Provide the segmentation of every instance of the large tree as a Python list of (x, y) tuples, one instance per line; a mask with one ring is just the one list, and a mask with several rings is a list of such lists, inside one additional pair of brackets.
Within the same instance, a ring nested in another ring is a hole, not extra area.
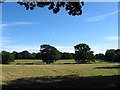
[(76, 44), (78, 45), (74, 46), (75, 50), (75, 61), (78, 63), (86, 63), (92, 61), (93, 61), (94, 55), (93, 53), (95, 52), (91, 51), (90, 52), (91, 48), (86, 44), (82, 43), (83, 44)]
[(40, 46), (40, 52), (42, 61), (46, 63), (47, 64), (54, 63), (55, 61), (60, 59), (61, 58), (61, 54), (55, 47), (45, 44), (44, 44)]

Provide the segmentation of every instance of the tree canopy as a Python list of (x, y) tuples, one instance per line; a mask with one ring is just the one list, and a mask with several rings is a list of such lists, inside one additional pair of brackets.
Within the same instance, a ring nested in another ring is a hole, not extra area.
[(84, 2), (79, 0), (74, 0), (74, 2), (66, 0), (55, 0), (53, 3), (53, 0), (40, 0), (36, 1), (32, 0), (18, 0), (17, 4), (18, 3), (20, 5), (25, 7), (27, 11), (28, 10), (33, 10), (37, 7), (40, 8), (44, 8), (46, 5), (50, 11), (51, 9), (55, 15), (56, 14), (60, 11), (61, 8), (65, 8), (65, 9), (68, 13), (70, 15), (74, 16), (78, 15), (76, 16), (82, 15), (82, 7), (84, 6)]
[(73, 59), (73, 53), (70, 53), (65, 52), (61, 53), (62, 57), (61, 55), (61, 59)]
[(112, 61), (110, 62), (114, 61), (115, 57), (115, 50), (113, 49), (109, 49), (111, 50), (107, 50), (105, 54), (106, 61)]
[(97, 54), (95, 55), (95, 59), (104, 60), (105, 60), (105, 55), (102, 53)]
[(111, 62), (120, 62), (120, 49), (115, 49), (117, 50), (113, 49), (110, 49), (106, 51), (105, 56), (105, 60)]
[(14, 56), (10, 53), (6, 51), (2, 51), (1, 54), (2, 52), (2, 64), (9, 64), (10, 62), (14, 62)]
[(12, 51), (14, 52), (10, 53), (14, 56), (14, 59), (40, 59), (41, 57), (40, 58), (40, 53), (38, 52), (39, 53), (32, 52), (34, 53), (31, 53), (26, 50), (25, 50), (21, 52)]
[(61, 58), (61, 54), (55, 47), (45, 44), (44, 44), (40, 46), (40, 50), (41, 58), (43, 61), (44, 63), (45, 61), (47, 65), (48, 64), (55, 62), (55, 61), (60, 59)]
[(74, 46), (75, 50), (75, 61), (78, 63), (86, 63), (92, 61), (93, 57), (94, 59), (94, 53), (93, 55), (94, 52), (89, 50), (92, 49), (86, 44), (82, 43), (84, 44), (76, 44), (78, 45)]

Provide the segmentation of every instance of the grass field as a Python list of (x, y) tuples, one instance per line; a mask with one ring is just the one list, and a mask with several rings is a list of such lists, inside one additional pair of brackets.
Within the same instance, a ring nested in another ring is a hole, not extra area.
[[(19, 63), (23, 64), (28, 63), (30, 63), (39, 64), (37, 65), (42, 64), (46, 64), (41, 61), (43, 60), (39, 60), (35, 59), (37, 60), (27, 59), (29, 60), (25, 59), (17, 59), (19, 60), (15, 60), (14, 62), (11, 62), (11, 64), (15, 64)], [(53, 64), (74, 64), (75, 62), (75, 60), (73, 59), (67, 59), (65, 60), (58, 60)], [(96, 62), (96, 64), (104, 64), (102, 63), (106, 64), (104, 63), (108, 64), (108, 62), (105, 62), (101, 60), (95, 60)]]
[(19, 63), (23, 64), (28, 63), (41, 64), (43, 64), (42, 60), (39, 60), (35, 59), (37, 60), (27, 59), (29, 60), (25, 59), (19, 59), (17, 60), (13, 61), (15, 62), (11, 62), (11, 64), (15, 64)]
[[(28, 63), (32, 63), (40, 65), (38, 64), (45, 64), (41, 61), (43, 60), (39, 60), (35, 59), (37, 60), (31, 60), (33, 59), (29, 60), (31, 59), (25, 60), (27, 59), (22, 59), (20, 60), (21, 59), (16, 60), (13, 62), (11, 62), (11, 64), (15, 64), (19, 63), (23, 64)], [(55, 64), (66, 64), (67, 63), (72, 64), (73, 63), (74, 65), (75, 61), (76, 60), (70, 59), (66, 59), (68, 60), (59, 60), (54, 63)]]
[(119, 72), (120, 66), (117, 64), (119, 63), (110, 63), (104, 62), (106, 63), (100, 63), (98, 60), (96, 64), (63, 64), (66, 63), (74, 63), (74, 60), (61, 60), (56, 62), (56, 64), (44, 65), (16, 65), (15, 63), (21, 62), (19, 63), (34, 62), (41, 63), (43, 63), (39, 60), (23, 60), (22, 62), (20, 60), (16, 60), (15, 62), (10, 65), (2, 65), (2, 84), (4, 88), (20, 88), (24, 87), (29, 88), (42, 88), (51, 87), (49, 88), (57, 87), (55, 88), (61, 87), (78, 88), (82, 87), (83, 88), (87, 87), (90, 88), (94, 88), (109, 87), (109, 88), (118, 86), (118, 78), (120, 78), (120, 74)]

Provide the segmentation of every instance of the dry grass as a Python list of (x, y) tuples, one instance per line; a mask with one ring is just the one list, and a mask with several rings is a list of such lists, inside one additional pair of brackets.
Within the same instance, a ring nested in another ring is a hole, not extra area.
[[(56, 64), (44, 65), (18, 65), (14, 64), (6, 65), (1, 65), (2, 71), (2, 84), (4, 85), (8, 85), (4, 87), (9, 87), (9, 86), (13, 88), (14, 87), (19, 87), (26, 86), (26, 84), (29, 84), (30, 87), (34, 86), (33, 87), (40, 87), (38, 86), (43, 85), (42, 87), (45, 87), (46, 85), (46, 84), (51, 87), (52, 87), (53, 83), (52, 85), (53, 82), (56, 86), (53, 87), (60, 87), (58, 86), (65, 87), (63, 86), (67, 83), (67, 87), (71, 87), (72, 84), (73, 86), (74, 87), (87, 87), (83, 85), (86, 84), (88, 84), (88, 86), (91, 87), (94, 85), (96, 87), (100, 86), (100, 87), (104, 86), (103, 87), (106, 85), (97, 85), (103, 83), (104, 83), (108, 84), (105, 86), (110, 87), (108, 86), (112, 87), (117, 85), (113, 82), (115, 82), (117, 81), (113, 78), (118, 78), (116, 77), (120, 76), (120, 73), (118, 73), (120, 66), (119, 67), (118, 63), (106, 63), (88, 64), (62, 64), (67, 62), (68, 61), (71, 63), (74, 63), (73, 60), (66, 60), (67, 61), (58, 61), (57, 60)], [(93, 81), (92, 83), (89, 82)], [(80, 84), (80, 85), (77, 84), (81, 83)], [(83, 77), (85, 78), (80, 78)], [(48, 81), (43, 81), (46, 80)], [(66, 83), (64, 83), (65, 81)], [(35, 84), (36, 82), (37, 84)], [(108, 80), (109, 79), (111, 80)], [(114, 83), (111, 83), (112, 82)], [(83, 83), (85, 84), (82, 84)], [(90, 83), (90, 86), (89, 84)], [(84, 86), (81, 86), (82, 85)], [(34, 83), (34, 85), (33, 84)]]
[(3, 81), (2, 79), (3, 83), (4, 83), (8, 81), (20, 78), (30, 77), (34, 77), (49, 76), (62, 76), (74, 74), (75, 75), (84, 76), (82, 77), (89, 76), (96, 76), (100, 75), (104, 76), (113, 75), (118, 75), (118, 69), (120, 68), (116, 69), (113, 68), (109, 69), (97, 69), (97, 67), (112, 67), (116, 65), (119, 65), (117, 64), (74, 64), (70, 65), (69, 64), (65, 65), (3, 65), (2, 68), (2, 76), (4, 76)]

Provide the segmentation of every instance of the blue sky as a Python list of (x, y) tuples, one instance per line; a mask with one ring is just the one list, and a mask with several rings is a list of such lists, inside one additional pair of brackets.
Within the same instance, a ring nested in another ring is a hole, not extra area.
[(91, 49), (92, 50), (96, 53), (104, 53), (108, 49), (117, 49), (118, 47), (118, 3), (112, 2), (87, 2), (83, 8), (82, 7), (83, 12), (82, 16), (72, 16), (68, 15), (66, 11), (63, 8), (58, 14), (54, 14), (46, 8), (34, 8), (36, 9), (32, 11), (28, 11), (22, 6), (20, 6), (16, 3), (4, 3), (2, 6), (2, 24), (0, 24), (0, 31), (2, 31), (2, 35), (0, 37), (2, 47), (1, 51), (4, 50), (12, 52), (13, 51), (20, 51), (27, 50), (31, 52), (38, 52), (40, 48), (40, 45), (45, 44), (49, 44), (56, 47), (59, 51), (64, 52), (74, 52), (74, 46), (81, 43), (85, 43), (89, 45)]

